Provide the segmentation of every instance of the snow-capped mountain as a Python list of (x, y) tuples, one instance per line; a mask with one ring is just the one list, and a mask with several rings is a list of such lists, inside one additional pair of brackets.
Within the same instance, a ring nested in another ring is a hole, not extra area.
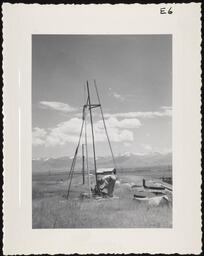
[[(172, 165), (172, 153), (168, 153), (164, 154), (156, 152), (151, 153), (147, 154), (142, 154), (126, 152), (126, 153), (116, 156), (115, 158), (118, 168), (135, 168), (139, 167), (162, 166)], [(32, 166), (33, 172), (59, 171), (64, 171), (69, 170), (73, 159), (73, 157), (64, 156), (66, 157), (39, 159), (32, 159)], [(113, 162), (111, 157), (97, 157), (97, 167), (113, 167)], [(78, 155), (76, 163), (76, 169), (80, 169), (82, 164), (82, 157)], [(89, 158), (89, 164), (90, 168), (93, 168), (93, 159)]]

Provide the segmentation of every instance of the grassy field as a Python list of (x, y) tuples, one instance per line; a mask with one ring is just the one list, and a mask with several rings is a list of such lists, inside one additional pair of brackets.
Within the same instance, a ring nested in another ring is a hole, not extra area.
[[(172, 228), (172, 198), (170, 193), (169, 195), (170, 203), (158, 206), (151, 206), (146, 203), (133, 200), (134, 191), (131, 187), (132, 184), (142, 184), (142, 178), (145, 176), (147, 180), (150, 179), (157, 179), (166, 175), (170, 175), (170, 173), (154, 170), (151, 174), (148, 170), (148, 173), (142, 172), (143, 175), (137, 172), (125, 172), (121, 171), (118, 175), (118, 180), (115, 189), (114, 195), (120, 198), (118, 199), (106, 200), (99, 201), (94, 199), (79, 199), (80, 192), (87, 192), (87, 186), (82, 184), (82, 178), (79, 174), (74, 176), (73, 183), (70, 195), (70, 199), (66, 200), (65, 196), (67, 192), (67, 173), (49, 174), (33, 174), (33, 189), (32, 193), (33, 201), (32, 205), (33, 209), (32, 212), (33, 228)], [(94, 176), (92, 179), (94, 185)]]

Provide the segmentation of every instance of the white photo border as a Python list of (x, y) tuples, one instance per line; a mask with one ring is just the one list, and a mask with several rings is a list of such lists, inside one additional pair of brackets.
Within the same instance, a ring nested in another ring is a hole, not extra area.
[[(160, 15), (160, 9), (164, 4), (150, 4), (145, 5), (135, 4), (128, 5), (122, 4), (112, 5), (108, 4), (96, 5), (62, 5), (14, 4), (3, 3), (3, 76), (4, 86), (3, 90), (4, 138), (4, 146), (3, 150), (4, 158), (4, 184), (3, 188), (4, 254), (53, 254), (62, 253), (66, 254), (77, 253), (81, 254), (92, 253), (161, 253), (165, 254), (176, 253), (184, 254), (189, 253), (199, 254), (201, 250), (201, 118), (200, 110), (201, 102), (200, 96), (201, 82), (201, 51), (200, 47), (201, 37), (201, 5), (197, 3), (183, 4), (165, 4), (165, 8), (172, 7), (173, 13), (169, 15)], [(55, 229), (32, 229), (32, 201), (31, 197), (32, 177), (32, 133), (31, 124), (32, 120), (31, 111), (31, 57), (32, 49), (31, 40), (32, 34), (172, 34), (173, 42), (173, 147), (173, 189), (174, 193), (173, 206), (173, 228), (169, 229)]]

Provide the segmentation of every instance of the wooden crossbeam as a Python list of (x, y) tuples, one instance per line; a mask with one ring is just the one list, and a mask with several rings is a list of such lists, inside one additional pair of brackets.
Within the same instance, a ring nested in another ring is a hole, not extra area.
[(89, 107), (89, 109), (92, 108), (90, 109), (100, 107), (102, 106), (99, 104), (87, 104), (83, 106), (85, 107), (83, 108)]

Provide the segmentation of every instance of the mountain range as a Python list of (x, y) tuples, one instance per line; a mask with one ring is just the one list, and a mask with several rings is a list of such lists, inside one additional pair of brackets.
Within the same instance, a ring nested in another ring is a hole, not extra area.
[[(163, 166), (172, 165), (172, 153), (168, 153), (164, 154), (156, 152), (147, 154), (140, 154), (125, 152), (127, 153), (114, 157), (118, 168), (135, 168), (142, 167)], [(60, 171), (64, 171), (69, 170), (72, 162), (73, 158), (68, 156), (56, 158), (48, 158), (32, 159), (32, 169), (33, 173), (38, 172)], [(113, 167), (113, 162), (111, 157), (101, 157), (96, 158), (97, 163), (97, 167), (101, 168), (104, 167)], [(78, 155), (75, 168), (80, 170), (82, 165), (82, 157)], [(89, 160), (89, 168), (93, 168), (93, 160), (91, 157)]]

